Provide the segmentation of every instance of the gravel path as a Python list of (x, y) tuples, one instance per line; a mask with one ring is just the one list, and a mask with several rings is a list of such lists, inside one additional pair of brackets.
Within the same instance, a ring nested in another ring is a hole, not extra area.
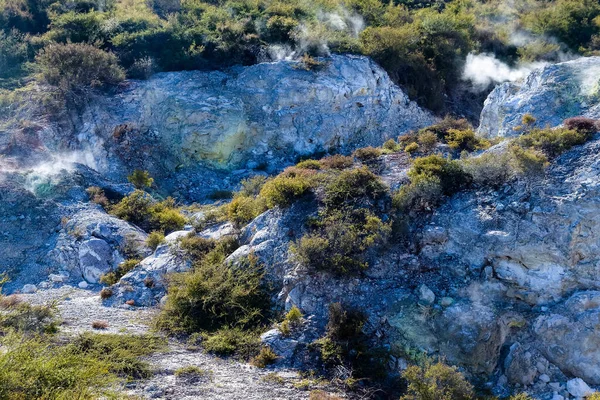
[[(123, 390), (128, 395), (149, 399), (189, 400), (194, 399), (229, 400), (292, 400), (309, 399), (309, 390), (295, 386), (305, 382), (296, 371), (277, 369), (261, 369), (229, 359), (221, 359), (199, 350), (188, 349), (184, 344), (171, 340), (166, 351), (152, 355), (146, 359), (154, 367), (155, 375), (148, 380), (129, 383)], [(38, 291), (37, 293), (20, 295), (22, 299), (33, 304), (46, 304), (55, 303), (62, 322), (60, 332), (66, 335), (75, 335), (88, 331), (123, 334), (144, 334), (150, 331), (148, 324), (157, 310), (150, 308), (140, 308), (125, 306), (120, 308), (106, 307), (102, 305), (98, 292), (80, 289), (66, 285), (59, 288)], [(194, 366), (205, 372), (202, 376), (176, 376), (175, 372), (180, 368)], [(92, 328), (93, 321), (108, 321), (108, 328), (100, 331)]]

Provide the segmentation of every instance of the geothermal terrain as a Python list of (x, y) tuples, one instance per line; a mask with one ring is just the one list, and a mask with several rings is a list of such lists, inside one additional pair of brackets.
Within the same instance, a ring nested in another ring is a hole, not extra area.
[[(269, 50), (287, 53), (219, 67), (209, 64), (121, 78), (111, 84), (66, 89), (68, 81), (36, 78), (0, 95), (0, 399), (141, 398), (172, 399), (473, 399), (554, 400), (599, 398), (600, 378), (600, 57), (571, 53), (510, 68), (490, 54), (467, 55), (458, 87), (439, 88), (445, 109), (423, 99), (423, 88), (401, 77), (378, 52), (320, 51), (311, 56), (281, 46)], [(363, 31), (364, 19), (347, 11), (343, 29)], [(69, 43), (65, 58), (86, 50)], [(319, 22), (338, 20), (319, 14)]]

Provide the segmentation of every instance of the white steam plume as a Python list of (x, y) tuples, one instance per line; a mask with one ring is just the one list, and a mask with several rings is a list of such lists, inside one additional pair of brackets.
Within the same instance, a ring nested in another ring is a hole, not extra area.
[(499, 60), (494, 55), (486, 54), (476, 54), (468, 53), (462, 77), (465, 80), (471, 81), (476, 89), (483, 90), (493, 83), (511, 82), (521, 80), (534, 70), (543, 67), (547, 63), (539, 62), (528, 64), (522, 64), (514, 68), (511, 67)]

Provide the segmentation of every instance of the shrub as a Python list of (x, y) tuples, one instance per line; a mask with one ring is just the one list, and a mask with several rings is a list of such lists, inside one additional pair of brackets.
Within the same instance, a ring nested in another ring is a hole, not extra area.
[(426, 153), (430, 152), (434, 150), (438, 142), (438, 138), (435, 133), (428, 130), (423, 130), (418, 133), (417, 140), (419, 148)]
[(445, 139), (450, 148), (454, 150), (471, 152), (477, 150), (482, 150), (490, 147), (490, 142), (484, 139), (477, 137), (474, 131), (470, 129), (464, 130), (449, 129), (446, 134)]
[(239, 328), (232, 328), (224, 327), (212, 333), (206, 333), (202, 334), (203, 339), (202, 344), (203, 348), (207, 351), (222, 356), (226, 356), (236, 354), (240, 356), (243, 360), (248, 360), (255, 356), (259, 351), (260, 347), (260, 337), (256, 332), (244, 330)]
[(407, 395), (402, 396), (401, 400), (428, 400), (432, 399), (449, 400), (470, 400), (475, 398), (472, 387), (466, 380), (462, 374), (453, 367), (448, 366), (440, 362), (433, 364), (429, 363), (423, 367), (414, 366), (410, 366), (402, 373), (402, 377), (408, 382)]
[(321, 163), (317, 160), (307, 159), (309, 160), (304, 160), (300, 162), (296, 165), (297, 168), (304, 169), (308, 169), (317, 170), (321, 169)]
[(514, 160), (515, 170), (522, 175), (531, 178), (542, 175), (549, 164), (546, 156), (539, 151), (530, 149), (523, 149), (521, 146), (513, 145), (509, 147)]
[(574, 118), (569, 118), (564, 121), (564, 125), (566, 129), (570, 130), (574, 130), (587, 136), (590, 136), (598, 131), (598, 121), (590, 118), (582, 117), (572, 117)]
[(108, 285), (112, 285), (117, 283), (123, 276), (132, 270), (140, 263), (140, 259), (128, 259), (123, 262), (113, 271), (107, 273), (101, 276), (100, 282)]
[(269, 365), (275, 363), (279, 357), (270, 347), (262, 346), (260, 351), (256, 356), (251, 359), (251, 364), (259, 368), (264, 368)]
[(182, 229), (185, 223), (185, 219), (175, 207), (175, 203), (173, 199), (169, 198), (161, 202), (155, 202), (151, 196), (141, 190), (137, 190), (125, 197), (110, 209), (110, 213), (121, 219), (125, 220), (134, 224), (146, 231), (158, 230), (167, 233), (177, 230)]
[(113, 292), (111, 289), (107, 288), (103, 288), (100, 292), (100, 297), (102, 300), (106, 300), (113, 296)]
[(128, 181), (133, 184), (136, 189), (142, 190), (153, 185), (154, 179), (150, 175), (148, 171), (136, 169), (132, 174), (127, 177)]
[(404, 151), (410, 154), (414, 153), (419, 150), (419, 146), (417, 143), (413, 142), (414, 143), (409, 143), (404, 149)]
[(31, 305), (31, 304), (19, 301), (18, 297), (7, 297), (0, 295), (0, 300), (2, 300), (0, 304), (0, 336), (5, 335), (11, 332), (16, 332), (29, 335), (34, 334), (52, 333), (56, 332), (58, 323), (56, 318), (54, 306)]
[(188, 258), (194, 261), (201, 261), (210, 251), (214, 250), (216, 245), (216, 241), (212, 239), (208, 239), (200, 236), (196, 236), (194, 232), (193, 232), (179, 239), (179, 247), (185, 254)]
[(260, 191), (263, 186), (267, 181), (266, 176), (258, 175), (251, 178), (246, 179), (241, 181), (241, 188), (237, 195), (241, 196), (250, 197), (255, 197), (259, 195)]
[(351, 205), (355, 206), (362, 205), (371, 205), (385, 195), (387, 188), (379, 178), (365, 167), (343, 171), (325, 186), (323, 202), (327, 208), (331, 209), (339, 207), (343, 205)]
[(418, 177), (407, 185), (402, 186), (393, 196), (392, 201), (394, 208), (402, 212), (430, 210), (438, 205), (443, 196), (442, 186), (439, 177)]
[(364, 148), (358, 149), (354, 151), (353, 156), (359, 160), (365, 162), (373, 160), (379, 157), (382, 153), (381, 149), (369, 146)]
[(36, 57), (36, 68), (42, 81), (58, 88), (65, 94), (79, 94), (89, 88), (100, 88), (105, 86), (119, 84), (125, 77), (124, 71), (118, 64), (117, 58), (111, 53), (106, 52), (88, 44), (74, 43), (63, 44), (51, 43), (43, 48)]
[(177, 369), (174, 373), (176, 377), (191, 378), (199, 378), (210, 374), (210, 372), (200, 368), (199, 367), (190, 365), (190, 366), (181, 367)]
[(389, 139), (383, 144), (382, 148), (391, 152), (397, 152), (401, 150), (401, 146), (393, 139)]
[(231, 199), (233, 196), (233, 192), (229, 190), (216, 190), (212, 192), (211, 192), (209, 196), (209, 199), (214, 200), (220, 200)]
[(186, 273), (174, 275), (169, 282), (168, 299), (159, 316), (157, 322), (158, 327), (172, 333), (183, 332), (191, 333), (203, 330), (214, 331), (226, 326), (250, 329), (266, 321), (270, 312), (270, 300), (269, 291), (263, 281), (263, 270), (254, 257), (249, 257), (233, 266), (223, 262), (226, 254), (220, 254), (218, 258), (207, 254), (202, 261), (195, 263), (193, 270)]
[(306, 170), (288, 168), (281, 174), (265, 183), (260, 192), (260, 197), (264, 198), (268, 208), (272, 208), (277, 206), (282, 207), (288, 207), (297, 198), (308, 192), (312, 185), (310, 175), (301, 171), (308, 171)]
[(352, 167), (354, 163), (352, 157), (340, 155), (334, 155), (332, 156), (326, 157), (320, 160), (321, 165), (325, 169), (334, 169), (341, 170)]
[(368, 264), (365, 260), (368, 250), (385, 243), (391, 229), (389, 224), (384, 223), (377, 217), (365, 209), (356, 210), (339, 210), (329, 215), (322, 215), (317, 231), (307, 234), (291, 246), (291, 250), (295, 255), (300, 263), (315, 269), (342, 275), (359, 272), (367, 268)]
[(165, 240), (165, 236), (163, 232), (157, 231), (151, 231), (146, 240), (146, 244), (150, 249), (154, 251), (160, 244), (164, 243)]
[(563, 128), (552, 129), (548, 128), (543, 129), (535, 128), (529, 132), (517, 138), (514, 143), (522, 147), (537, 150), (542, 152), (547, 156), (551, 158), (555, 157), (575, 146), (585, 143), (589, 137), (585, 134), (574, 130)]
[(89, 197), (92, 202), (101, 206), (106, 209), (110, 206), (110, 204), (102, 189), (96, 186), (92, 186), (92, 187), (87, 188), (86, 191)]
[(443, 120), (436, 124), (430, 126), (419, 131), (419, 133), (427, 131), (434, 133), (439, 140), (443, 140), (447, 137), (450, 130), (467, 131), (472, 130), (472, 127), (466, 119), (455, 119), (447, 115)]
[(92, 328), (98, 330), (103, 330), (107, 329), (109, 325), (107, 321), (102, 321), (98, 320), (92, 322)]
[(453, 194), (466, 186), (470, 183), (470, 178), (463, 170), (459, 162), (446, 159), (437, 155), (430, 155), (432, 156), (423, 157), (415, 159), (411, 168), (408, 172), (408, 176), (412, 181), (422, 177), (438, 178), (440, 182), (443, 193), (447, 195)]
[(227, 206), (227, 218), (235, 225), (239, 227), (244, 225), (251, 221), (267, 209), (264, 199), (240, 195), (236, 195), (233, 199)]
[(467, 159), (462, 162), (465, 172), (471, 176), (474, 184), (481, 187), (490, 186), (496, 188), (500, 187), (513, 177), (514, 171), (513, 161), (509, 152), (503, 151), (504, 152), (485, 153), (477, 157), (472, 157)]

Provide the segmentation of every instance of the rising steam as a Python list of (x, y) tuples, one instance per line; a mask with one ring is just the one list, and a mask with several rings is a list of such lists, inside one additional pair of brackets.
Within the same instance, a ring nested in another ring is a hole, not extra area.
[(539, 62), (519, 65), (513, 68), (499, 60), (494, 55), (486, 54), (476, 54), (470, 53), (467, 57), (465, 66), (463, 72), (463, 79), (472, 82), (475, 89), (479, 90), (483, 90), (493, 83), (511, 82), (520, 80), (524, 78), (534, 70), (543, 67), (547, 63)]

